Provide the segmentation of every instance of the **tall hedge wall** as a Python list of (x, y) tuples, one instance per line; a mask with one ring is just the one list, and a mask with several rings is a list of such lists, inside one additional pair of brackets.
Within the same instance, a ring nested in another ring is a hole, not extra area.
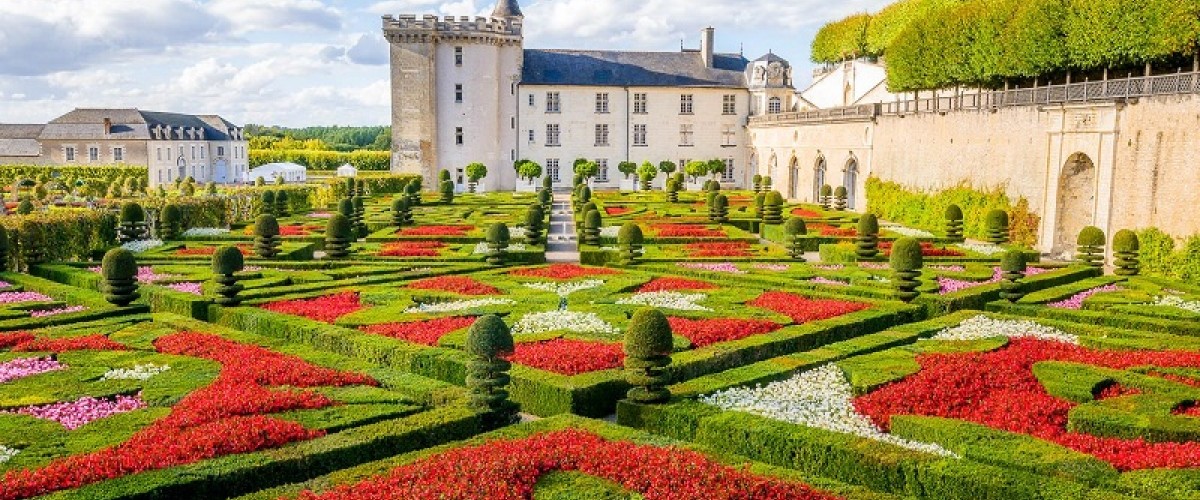
[(0, 217), (0, 223), (7, 231), (9, 252), (7, 262), (0, 263), (0, 271), (15, 269), (22, 270), (28, 268), (31, 252), (39, 254), (41, 262), (76, 260), (88, 260), (94, 250), (106, 249), (116, 244), (116, 233), (117, 217), (113, 212), (97, 210), (64, 210), (26, 215), (12, 215)]
[(993, 209), (1005, 210), (1010, 216), (1011, 239), (1013, 243), (1033, 247), (1036, 243), (1038, 226), (1041, 218), (1029, 211), (1028, 201), (1023, 198), (1012, 200), (1001, 187), (985, 191), (964, 184), (956, 187), (941, 191), (926, 191), (911, 189), (896, 183), (872, 177), (866, 181), (867, 212), (874, 213), (882, 219), (923, 228), (941, 228), (945, 225), (943, 215), (948, 204), (956, 204), (962, 208), (964, 215), (964, 232), (968, 237), (983, 239), (986, 235), (986, 214)]
[(825, 26), (817, 33), (812, 44), (812, 57), (814, 61), (831, 63), (862, 56), (873, 56), (867, 45), (867, 31), (873, 18), (865, 13), (852, 16)]
[(383, 171), (390, 170), (390, 152), (384, 151), (358, 151), (346, 153), (331, 151), (301, 150), (249, 150), (249, 159), (251, 168), (270, 163), (290, 162), (305, 166), (312, 170), (333, 170), (347, 163), (352, 165), (361, 170), (376, 171)]

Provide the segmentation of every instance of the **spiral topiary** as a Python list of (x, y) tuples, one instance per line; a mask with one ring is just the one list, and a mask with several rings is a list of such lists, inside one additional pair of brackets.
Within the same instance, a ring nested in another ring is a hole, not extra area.
[(399, 228), (412, 223), (412, 213), (406, 197), (401, 196), (394, 199), (392, 204), (393, 220), (393, 225)]
[(1106, 236), (1102, 230), (1093, 226), (1087, 226), (1080, 231), (1077, 240), (1077, 244), (1076, 259), (1083, 262), (1087, 266), (1095, 268), (1102, 268), (1104, 265), (1104, 248), (1106, 241)]
[(835, 202), (834, 207), (837, 211), (845, 211), (847, 207), (848, 189), (843, 186), (839, 186), (834, 193)]
[(789, 253), (793, 260), (804, 261), (803, 237), (807, 235), (807, 229), (805, 221), (799, 217), (792, 217), (787, 220), (784, 229), (788, 239)]
[(510, 233), (508, 227), (503, 223), (494, 223), (488, 229), (486, 235), (486, 239), (489, 249), (486, 259), (487, 263), (493, 266), (502, 266), (505, 264), (510, 237)]
[(590, 187), (584, 184), (579, 191), (579, 198), (578, 202), (581, 204), (586, 204), (591, 202), (592, 195), (592, 191)]
[(919, 296), (918, 289), (920, 285), (919, 278), (921, 274), (920, 270), (923, 266), (923, 255), (921, 245), (917, 239), (905, 237), (894, 242), (891, 255), (890, 262), (894, 275), (895, 297), (903, 302), (911, 302)]
[(726, 195), (722, 194), (718, 194), (713, 197), (712, 207), (710, 211), (710, 219), (715, 222), (723, 224), (729, 221), (728, 199)]
[(782, 224), (782, 209), (784, 202), (782, 195), (777, 191), (769, 191), (764, 198), (762, 213), (763, 224), (777, 225)]
[(267, 214), (270, 215), (275, 215), (276, 206), (275, 201), (276, 196), (274, 191), (268, 190), (261, 193), (260, 200), (259, 215)]
[(543, 230), (545, 229), (545, 214), (540, 204), (532, 204), (527, 208), (525, 220), (525, 239), (528, 244), (536, 245), (542, 243)]
[(1134, 231), (1128, 230), (1121, 230), (1116, 233), (1112, 243), (1115, 259), (1114, 263), (1116, 267), (1114, 274), (1125, 277), (1136, 276), (1140, 273), (1140, 260), (1139, 256), (1140, 248), (1140, 243), (1138, 235)]
[(628, 399), (635, 402), (647, 404), (663, 403), (670, 399), (670, 392), (666, 387), (670, 380), (665, 368), (670, 365), (673, 348), (672, 328), (665, 315), (657, 309), (643, 308), (634, 313), (624, 337), (625, 366), (626, 380), (632, 387), (627, 394)]
[(275, 196), (275, 215), (280, 218), (290, 217), (289, 195), (286, 190), (279, 190)]
[(505, 358), (514, 351), (514, 342), (509, 328), (502, 319), (495, 315), (486, 315), (476, 320), (468, 330), (466, 342), (466, 351), (471, 357), (467, 365), (466, 384), (471, 394), (470, 404), (474, 409), (486, 413), (485, 426), (490, 428), (515, 423), (517, 419), (517, 405), (509, 400), (509, 394), (506, 388), (510, 382), (509, 370), (512, 366)]
[(369, 234), (369, 230), (365, 222), (365, 197), (361, 196), (355, 196), (352, 200), (354, 211), (352, 219), (356, 231), (355, 235), (359, 238), (364, 238)]
[(168, 204), (159, 212), (159, 233), (162, 240), (171, 241), (179, 239), (181, 235), (182, 223), (182, 213), (179, 207), (173, 204)]
[(356, 195), (357, 185), (355, 178), (349, 177), (344, 180), (345, 197), (352, 197)]
[(584, 242), (589, 245), (600, 245), (600, 234), (602, 222), (602, 218), (598, 210), (593, 209), (585, 213), (584, 218), (583, 230)]
[(752, 179), (753, 185), (753, 192), (757, 194), (761, 192), (762, 188), (763, 176), (759, 174), (755, 174)]
[(548, 175), (543, 178), (542, 182), (542, 186), (545, 190), (549, 191), (553, 189), (553, 178)]
[(1000, 284), (1002, 290), (1000, 294), (1001, 298), (1015, 303), (1025, 296), (1023, 279), (1025, 278), (1027, 270), (1027, 262), (1023, 251), (1016, 249), (1010, 249), (1002, 255), (1001, 262), (1002, 280)]
[(773, 184), (773, 180), (771, 176), (763, 176), (763, 191), (770, 191)]
[(944, 213), (946, 238), (952, 243), (961, 243), (965, 241), (964, 232), (964, 215), (961, 208), (957, 205), (951, 204), (946, 209)]
[(443, 180), (440, 185), (440, 192), (441, 196), (440, 201), (443, 204), (452, 204), (454, 199), (454, 184), (449, 180)]
[(626, 266), (636, 264), (641, 256), (644, 240), (644, 235), (640, 226), (632, 222), (627, 222), (621, 226), (617, 238), (620, 264)]
[(353, 240), (353, 228), (351, 220), (343, 214), (339, 213), (333, 215), (328, 221), (325, 237), (325, 250), (328, 257), (334, 259), (343, 259), (349, 256), (350, 252), (350, 247)]
[(825, 184), (820, 189), (820, 205), (826, 210), (830, 210), (832, 207), (832, 203), (833, 189), (831, 185)]
[(551, 188), (544, 188), (538, 191), (538, 201), (542, 208), (544, 213), (550, 211), (552, 207), (553, 196)]
[(863, 215), (858, 222), (856, 242), (856, 254), (859, 260), (870, 261), (876, 259), (879, 254), (878, 246), (879, 242), (879, 226), (877, 218), (874, 214), (869, 213)]
[(101, 271), (103, 279), (102, 288), (106, 301), (119, 307), (127, 306), (139, 298), (137, 277), (138, 271), (138, 266), (131, 251), (121, 248), (116, 248), (108, 251), (103, 257)]
[(997, 209), (989, 212), (986, 217), (987, 237), (987, 241), (992, 244), (1001, 245), (1009, 242), (1009, 215), (1003, 210)]
[(680, 188), (679, 184), (676, 180), (672, 178), (667, 180), (666, 185), (666, 189), (668, 202), (673, 203), (678, 203), (679, 199), (679, 192)]
[(212, 258), (212, 271), (217, 285), (215, 303), (224, 307), (234, 307), (240, 304), (242, 300), (237, 296), (245, 288), (239, 282), (240, 278), (236, 275), (244, 269), (244, 257), (240, 249), (234, 246), (222, 246), (215, 251)]
[(147, 238), (147, 226), (145, 222), (146, 218), (145, 211), (139, 204), (132, 202), (128, 202), (121, 206), (120, 217), (120, 223), (118, 227), (118, 240), (123, 244), (135, 241), (142, 240)]
[(354, 205), (353, 198), (344, 198), (338, 202), (338, 208), (337, 212), (342, 215), (353, 221), (356, 211)]
[(274, 216), (265, 214), (259, 216), (256, 220), (253, 229), (255, 237), (255, 250), (258, 256), (269, 259), (279, 256), (282, 239), (278, 222)]
[(421, 205), (421, 184), (419, 179), (413, 179), (405, 188), (405, 193), (408, 197), (410, 206), (416, 207)]

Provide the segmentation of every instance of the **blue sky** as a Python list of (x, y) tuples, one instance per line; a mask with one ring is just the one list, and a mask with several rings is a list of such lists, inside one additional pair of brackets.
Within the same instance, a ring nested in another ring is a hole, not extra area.
[[(0, 103), (0, 123), (42, 123), (76, 107), (124, 107), (193, 113), (218, 113), (234, 121), (286, 125), (380, 125), (389, 121), (387, 47), (380, 35), (381, 14), (487, 15), (495, 4), (487, 0), (0, 0)], [(807, 51), (813, 35), (823, 23), (856, 12), (877, 10), (889, 0), (524, 0), (528, 48), (679, 50), (680, 40), (690, 47), (698, 46), (699, 29), (710, 25), (717, 28), (717, 51), (736, 52), (742, 48), (752, 59), (771, 50), (794, 62), (798, 82), (804, 86), (812, 73)]]

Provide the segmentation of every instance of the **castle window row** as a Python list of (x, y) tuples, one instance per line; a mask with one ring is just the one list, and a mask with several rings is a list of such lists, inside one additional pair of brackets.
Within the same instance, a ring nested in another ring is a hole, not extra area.
[[(649, 112), (648, 93), (633, 93), (632, 98), (632, 114), (643, 115)], [(561, 92), (547, 92), (545, 100), (545, 113), (562, 113)], [(606, 92), (595, 93), (594, 106), (594, 113), (599, 114), (610, 114), (610, 94)], [(737, 115), (737, 94), (724, 94), (722, 98), (722, 104), (721, 111), (723, 115)], [(680, 99), (680, 115), (695, 115), (695, 94), (681, 94)], [(462, 85), (456, 85), (456, 102), (461, 103), (463, 98)], [(531, 92), (528, 96), (528, 105), (536, 108), (536, 95)], [(782, 106), (776, 97), (771, 104), (776, 110)]]
[[(103, 156), (100, 146), (88, 146), (86, 149), (87, 163), (100, 163), (108, 161)], [(113, 146), (110, 150), (111, 163), (121, 163), (125, 161), (125, 146)], [(62, 149), (64, 162), (74, 162), (78, 161), (79, 151), (75, 146), (64, 146)]]
[[(609, 124), (594, 124), (594, 147), (607, 147), (611, 145), (610, 140), (611, 128)], [(632, 147), (648, 147), (649, 129), (647, 124), (633, 124), (632, 129)], [(547, 124), (545, 134), (545, 147), (561, 147), (562, 124)], [(736, 125), (722, 125), (721, 136), (721, 147), (737, 147), (738, 129)], [(681, 124), (679, 147), (695, 147), (695, 129), (693, 124)], [(535, 129), (528, 129), (528, 141), (531, 145), (537, 142)], [(462, 127), (456, 129), (457, 144), (462, 146)]]

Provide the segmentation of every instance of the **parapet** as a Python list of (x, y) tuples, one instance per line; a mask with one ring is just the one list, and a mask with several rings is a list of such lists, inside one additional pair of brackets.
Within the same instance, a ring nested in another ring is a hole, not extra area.
[(385, 36), (391, 43), (409, 43), (432, 42), (439, 39), (456, 39), (475, 40), (486, 42), (520, 43), (523, 35), (522, 20), (485, 17), (447, 16), (443, 18), (433, 15), (401, 15), (397, 16), (383, 15), (382, 23)]

